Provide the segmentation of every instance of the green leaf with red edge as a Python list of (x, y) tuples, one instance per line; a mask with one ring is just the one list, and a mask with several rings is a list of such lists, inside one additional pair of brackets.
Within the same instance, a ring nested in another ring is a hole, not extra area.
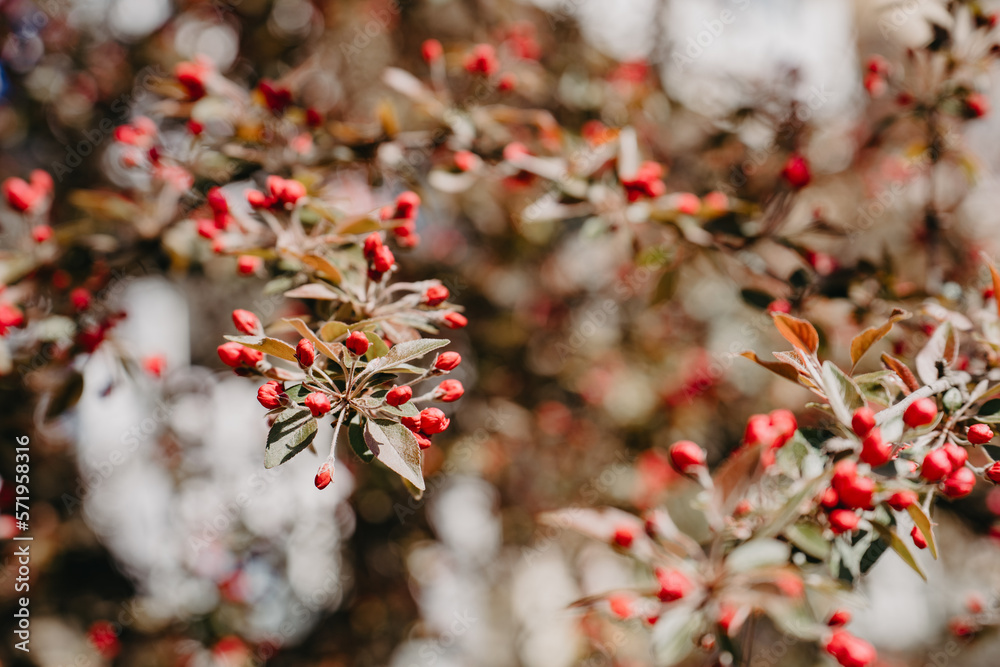
[(359, 381), (370, 375), (380, 371), (392, 372), (396, 367), (405, 366), (407, 362), (423, 356), (432, 351), (450, 344), (448, 339), (417, 339), (398, 343), (389, 349), (387, 354), (374, 360), (367, 365), (365, 369), (358, 377)]
[(938, 555), (933, 533), (932, 524), (930, 519), (924, 511), (917, 503), (913, 503), (907, 509), (914, 523), (923, 536), (934, 559), (937, 559)]
[(278, 414), (268, 434), (265, 456), (265, 468), (270, 469), (286, 462), (310, 445), (316, 436), (317, 424), (310, 411), (299, 408), (288, 408)]
[(760, 359), (754, 351), (744, 351), (740, 355), (754, 362), (764, 368), (784, 378), (800, 384), (800, 375), (798, 370), (790, 364), (778, 361), (773, 362)]
[(909, 566), (925, 581), (927, 581), (927, 577), (918, 564), (906, 544), (892, 528), (883, 525), (877, 522), (873, 522), (872, 524), (881, 537), (902, 559)]
[(369, 419), (365, 425), (364, 436), (365, 443), (371, 451), (382, 463), (421, 490), (425, 489), (419, 445), (413, 433), (403, 425), (395, 421), (379, 419), (375, 420)]
[(818, 333), (813, 325), (808, 321), (782, 313), (772, 313), (774, 324), (783, 337), (796, 348), (807, 354), (813, 354), (818, 350), (819, 338)]
[(910, 313), (898, 308), (893, 310), (888, 321), (881, 326), (868, 328), (856, 336), (852, 341), (850, 350), (852, 362), (852, 370), (868, 350), (876, 343), (886, 336), (891, 330), (894, 324), (897, 322), (910, 317)]
[(287, 361), (296, 362), (295, 352), (295, 348), (283, 341), (278, 339), (266, 337), (252, 336), (231, 336), (227, 335), (224, 339), (234, 342), (236, 342), (244, 346)]

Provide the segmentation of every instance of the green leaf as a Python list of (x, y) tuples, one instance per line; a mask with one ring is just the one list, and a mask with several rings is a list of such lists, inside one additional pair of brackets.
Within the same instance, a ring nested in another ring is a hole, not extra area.
[(783, 565), (788, 562), (790, 555), (790, 547), (787, 543), (771, 538), (757, 538), (744, 543), (737, 547), (726, 557), (725, 564), (727, 570), (734, 573), (740, 573), (761, 568)]
[(395, 367), (425, 355), (434, 350), (448, 345), (450, 341), (446, 339), (419, 339), (395, 344), (386, 355), (378, 358), (368, 364), (358, 378), (360, 380), (379, 371), (392, 371)]
[(275, 338), (252, 336), (232, 336), (226, 335), (225, 339), (238, 343), (246, 347), (263, 352), (272, 356), (288, 361), (298, 363), (295, 354), (295, 348), (283, 341)]
[(835, 365), (829, 361), (824, 361), (822, 370), (824, 389), (832, 408), (840, 421), (845, 424), (850, 424), (853, 412), (865, 404), (860, 390), (854, 380)]
[(420, 450), (416, 439), (412, 432), (400, 423), (389, 420), (368, 420), (364, 433), (364, 439), (368, 447), (376, 457), (389, 468), (421, 490), (425, 488), (423, 477)]
[(938, 555), (930, 519), (920, 506), (916, 503), (912, 503), (907, 509), (916, 526), (923, 536), (927, 543), (933, 558), (937, 559)]
[(356, 455), (366, 463), (370, 463), (375, 457), (366, 444), (364, 433), (364, 427), (361, 422), (362, 418), (356, 412), (354, 417), (348, 424), (348, 438), (351, 446)]
[(364, 357), (369, 361), (385, 356), (389, 351), (389, 349), (385, 342), (376, 333), (368, 331), (363, 332), (371, 344)]
[(380, 407), (381, 411), (390, 415), (401, 417), (414, 417), (419, 415), (420, 411), (412, 401), (409, 401), (399, 406), (392, 406), (387, 403)]
[(917, 563), (905, 542), (901, 540), (897, 533), (893, 529), (878, 523), (873, 523), (873, 525), (878, 532), (882, 540), (888, 543), (891, 548), (899, 554), (903, 561), (907, 564), (923, 579), (927, 582), (927, 577)]
[(324, 323), (319, 331), (319, 335), (324, 341), (329, 342), (333, 341), (342, 336), (346, 335), (350, 330), (347, 324), (334, 320)]
[(818, 524), (804, 520), (790, 526), (785, 530), (785, 536), (798, 548), (805, 553), (820, 560), (826, 560), (831, 552), (831, 543), (824, 537), (822, 528)]
[(317, 423), (309, 411), (297, 408), (289, 408), (278, 414), (269, 432), (265, 455), (265, 468), (273, 468), (289, 460), (311, 444), (317, 432)]
[(312, 391), (301, 384), (297, 384), (285, 388), (285, 392), (291, 400), (297, 403), (301, 403)]
[(652, 629), (652, 639), (655, 662), (658, 666), (670, 667), (683, 661), (695, 648), (696, 635), (702, 631), (706, 624), (704, 615), (696, 610), (692, 605), (688, 604), (683, 606), (673, 606), (663, 613)]

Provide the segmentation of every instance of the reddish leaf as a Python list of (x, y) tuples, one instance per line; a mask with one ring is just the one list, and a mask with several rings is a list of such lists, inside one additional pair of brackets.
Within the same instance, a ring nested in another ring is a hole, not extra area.
[(879, 327), (872, 327), (865, 330), (853, 339), (851, 345), (851, 349), (852, 369), (870, 348), (889, 333), (895, 323), (911, 316), (908, 312), (898, 308), (893, 310), (888, 321)]
[(787, 341), (800, 350), (808, 354), (814, 353), (818, 350), (819, 337), (815, 327), (807, 321), (782, 313), (772, 313), (776, 328)]

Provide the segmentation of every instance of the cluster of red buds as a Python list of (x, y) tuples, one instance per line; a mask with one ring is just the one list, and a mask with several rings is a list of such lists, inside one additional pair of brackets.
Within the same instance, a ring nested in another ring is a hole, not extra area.
[[(335, 418), (335, 433), (328, 457), (321, 465), (315, 481), (317, 488), (324, 488), (332, 481), (335, 449), (341, 428), (346, 425), (354, 451), (366, 462), (377, 457), (418, 489), (424, 488), (418, 451), (431, 446), (431, 436), (444, 432), (451, 421), (439, 407), (418, 407), (433, 400), (445, 403), (456, 401), (465, 393), (459, 380), (445, 379), (422, 394), (414, 395), (414, 387), (455, 370), (462, 360), (457, 352), (441, 352), (427, 369), (413, 365), (412, 361), (449, 342), (445, 340), (421, 339), (391, 344), (372, 330), (332, 323), (339, 335), (324, 337), (325, 326), (315, 333), (301, 319), (284, 320), (302, 336), (295, 345), (268, 336), (259, 318), (250, 311), (239, 309), (232, 312), (233, 325), (240, 334), (217, 348), (221, 360), (241, 375), (254, 375), (269, 378), (258, 390), (257, 401), (268, 410), (272, 423), (265, 460), (267, 468), (283, 463), (309, 445), (317, 432), (315, 420), (329, 415)], [(448, 294), (430, 287), (422, 298), (441, 304)], [(402, 375), (415, 376), (403, 383)]]

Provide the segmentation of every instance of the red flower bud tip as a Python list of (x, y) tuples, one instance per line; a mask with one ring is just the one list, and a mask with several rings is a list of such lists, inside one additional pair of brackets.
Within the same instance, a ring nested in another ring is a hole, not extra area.
[(240, 365), (241, 361), (243, 346), (235, 342), (228, 342), (217, 347), (217, 351), (221, 361), (226, 365), (234, 368)]
[(188, 130), (192, 135), (197, 136), (201, 135), (204, 130), (204, 125), (200, 122), (199, 122), (192, 119), (187, 121), (186, 126)]
[(950, 498), (955, 499), (961, 498), (971, 493), (975, 486), (976, 482), (976, 475), (972, 470), (966, 467), (961, 467), (956, 469), (948, 475), (941, 487), (942, 492)]
[(456, 152), (454, 156), (454, 161), (457, 168), (463, 172), (468, 172), (477, 168), (480, 164), (480, 160), (477, 155), (469, 151), (462, 150)]
[(628, 526), (621, 526), (615, 529), (613, 536), (613, 540), (614, 544), (626, 549), (630, 547), (634, 540), (633, 532)]
[(655, 569), (655, 575), (660, 586), (660, 590), (657, 594), (658, 598), (663, 602), (671, 602), (683, 598), (691, 589), (691, 583), (687, 577), (680, 571), (661, 568)]
[(443, 317), (443, 324), (450, 329), (455, 329), (464, 328), (468, 323), (467, 318), (459, 313), (453, 312), (448, 312)]
[(428, 39), (423, 42), (421, 46), (421, 54), (424, 61), (430, 63), (439, 59), (443, 54), (443, 48), (441, 43), (435, 39)]
[(178, 81), (185, 90), (190, 100), (195, 101), (200, 99), (205, 96), (206, 92), (205, 80), (209, 72), (207, 68), (203, 63), (197, 62), (179, 62), (174, 69), (174, 74)]
[(873, 496), (875, 488), (875, 482), (870, 478), (858, 476), (850, 479), (835, 480), (834, 485), (842, 504), (851, 509), (863, 509), (867, 510), (873, 508)]
[(785, 299), (775, 299), (767, 307), (767, 313), (785, 313), (787, 314), (791, 312), (791, 303)]
[(866, 437), (875, 425), (875, 414), (869, 407), (862, 407), (856, 410), (852, 418), (852, 428), (856, 435), (862, 438)]
[(280, 383), (276, 381), (269, 381), (259, 388), (257, 396), (258, 400), (261, 405), (269, 410), (277, 408), (281, 406), (281, 400), (284, 395), (283, 389)]
[(246, 198), (251, 207), (256, 208), (269, 208), (274, 203), (271, 197), (269, 197), (259, 190), (253, 189), (246, 190)]
[(46, 171), (40, 169), (36, 169), (31, 172), (29, 181), (32, 188), (37, 192), (44, 196), (52, 193), (54, 188), (54, 182), (51, 175)]
[(790, 187), (797, 190), (803, 188), (809, 184), (811, 180), (811, 172), (807, 161), (801, 155), (792, 155), (787, 160), (782, 170), (781, 174)]
[(350, 352), (358, 356), (364, 355), (368, 350), (370, 343), (366, 335), (359, 331), (353, 331), (347, 338), (344, 344)]
[(272, 112), (279, 113), (285, 109), (291, 102), (292, 95), (289, 89), (266, 80), (262, 80), (258, 86), (267, 106)]
[(437, 400), (445, 402), (453, 402), (461, 398), (464, 394), (464, 388), (460, 381), (448, 379), (441, 382), (435, 390), (433, 396)]
[(695, 215), (700, 211), (701, 205), (701, 201), (697, 196), (692, 193), (683, 192), (675, 195), (675, 207), (678, 212), (687, 215)]
[(820, 504), (827, 509), (833, 509), (839, 504), (840, 500), (837, 491), (833, 488), (829, 486), (823, 493), (819, 500)]
[(753, 508), (752, 504), (747, 500), (745, 499), (738, 502), (733, 511), (733, 516), (737, 518), (742, 517), (747, 515), (751, 512)]
[(850, 611), (843, 609), (838, 609), (832, 613), (828, 620), (827, 625), (830, 627), (840, 627), (846, 625), (850, 622), (852, 617)]
[(904, 423), (911, 428), (916, 428), (930, 424), (935, 420), (938, 411), (935, 401), (929, 397), (925, 397), (915, 401), (907, 407), (904, 413)]
[(974, 118), (979, 118), (988, 114), (990, 110), (990, 103), (988, 98), (979, 92), (970, 94), (966, 99), (965, 103), (968, 115)]
[(395, 386), (386, 393), (386, 401), (390, 406), (397, 407), (408, 402), (412, 397), (412, 388), (408, 386)]
[(420, 414), (420, 428), (422, 432), (428, 435), (433, 435), (445, 431), (451, 422), (439, 408), (425, 408)]
[(296, 347), (295, 355), (301, 367), (306, 368), (312, 366), (316, 358), (316, 352), (313, 343), (307, 339), (300, 339)]
[(744, 434), (743, 441), (748, 446), (762, 445), (765, 449), (771, 447), (777, 439), (777, 435), (771, 424), (771, 418), (767, 415), (762, 414), (753, 415), (748, 419)]
[(503, 150), (503, 159), (507, 161), (515, 161), (523, 157), (530, 156), (530, 152), (524, 144), (519, 142), (513, 142), (506, 144)]
[(972, 593), (967, 597), (965, 605), (968, 611), (973, 614), (979, 614), (983, 612), (985, 607), (985, 601), (983, 597), (977, 593)]
[(986, 475), (989, 480), (997, 484), (1000, 484), (1000, 462), (994, 462), (986, 471)]
[(254, 367), (263, 360), (264, 356), (263, 352), (253, 349), (245, 347), (242, 347), (240, 361), (247, 366)]
[(213, 239), (218, 235), (220, 230), (212, 219), (205, 218), (201, 218), (196, 221), (198, 235), (208, 239)]
[(153, 355), (146, 357), (143, 361), (143, 367), (146, 372), (153, 377), (158, 378), (162, 377), (166, 364), (166, 358), (162, 355)]
[(87, 289), (80, 287), (71, 291), (69, 295), (70, 302), (77, 311), (82, 311), (87, 309), (90, 305), (92, 301), (92, 295)]
[(423, 297), (424, 304), (431, 307), (436, 307), (448, 299), (449, 295), (449, 291), (444, 285), (433, 285), (426, 290)]
[(900, 511), (904, 511), (910, 506), (918, 502), (918, 495), (914, 491), (907, 489), (895, 491), (887, 500), (887, 504), (895, 510)]
[(927, 546), (927, 542), (923, 534), (916, 525), (911, 529), (911, 538), (915, 546), (920, 549), (925, 549)]
[(805, 591), (804, 583), (799, 576), (786, 572), (780, 572), (775, 578), (774, 583), (783, 596), (790, 598), (801, 598)]
[(415, 433), (420, 430), (421, 426), (421, 419), (420, 415), (413, 417), (405, 416), (400, 418), (400, 423), (406, 427), (406, 428)]
[(305, 397), (304, 404), (310, 411), (314, 417), (320, 417), (328, 413), (331, 409), (331, 403), (329, 398), (325, 393), (319, 392), (312, 392)]
[(42, 224), (44, 225), (39, 225), (33, 228), (31, 234), (33, 240), (37, 243), (44, 243), (53, 237), (53, 230), (51, 226)]
[(928, 452), (924, 459), (920, 469), (920, 474), (922, 478), (929, 482), (938, 482), (951, 472), (953, 468), (952, 463), (947, 453), (942, 447)]
[(477, 44), (466, 57), (464, 65), (466, 71), (472, 74), (477, 74), (485, 76), (490, 76), (496, 72), (499, 68), (499, 64), (494, 47), (488, 44)]
[(365, 258), (371, 261), (375, 256), (379, 249), (383, 247), (382, 239), (378, 233), (373, 233), (366, 237), (363, 246), (363, 251)]
[(517, 84), (517, 78), (515, 74), (510, 72), (507, 72), (502, 75), (497, 84), (497, 88), (499, 92), (508, 92), (514, 90)]
[(838, 661), (842, 667), (868, 667), (876, 661), (877, 657), (876, 651), (872, 645), (858, 638), (843, 630), (836, 630), (824, 646), (825, 650)]
[(27, 182), (20, 178), (13, 177), (5, 180), (0, 188), (8, 205), (15, 210), (21, 212), (25, 212), (34, 206), (38, 201), (44, 197), (44, 193), (33, 187)]
[(669, 448), (668, 453), (672, 466), (680, 472), (686, 474), (691, 472), (698, 468), (705, 466), (706, 458), (705, 450), (695, 443), (687, 440), (683, 440), (673, 443)]
[(790, 440), (794, 435), (797, 429), (797, 421), (793, 413), (786, 409), (779, 409), (771, 412), (769, 416), (769, 420), (776, 436), (772, 446), (775, 448), (780, 448)]
[(832, 478), (832, 485), (836, 488), (853, 480), (857, 475), (857, 465), (852, 459), (844, 459), (837, 462), (834, 468), (834, 474)]
[(396, 201), (395, 214), (395, 218), (400, 219), (406, 219), (415, 218), (417, 214), (417, 210), (421, 204), (421, 200), (417, 193), (410, 191), (404, 191), (398, 195)]
[(391, 269), (395, 262), (394, 256), (390, 249), (383, 245), (376, 250), (371, 260), (371, 268), (376, 272), (380, 274), (387, 272)]
[(232, 319), (236, 329), (242, 333), (250, 335), (255, 334), (261, 329), (261, 323), (255, 314), (249, 311), (241, 309), (237, 309), (232, 312)]
[(948, 624), (949, 630), (955, 637), (962, 638), (966, 638), (975, 634), (977, 630), (977, 626), (973, 619), (961, 617), (957, 617), (950, 620)]
[(417, 441), (418, 445), (421, 450), (429, 448), (432, 444), (430, 438), (420, 433), (413, 433)]
[(617, 617), (624, 620), (630, 618), (633, 614), (633, 607), (631, 597), (623, 594), (617, 594), (609, 596), (608, 601), (611, 612)]
[(449, 351), (440, 354), (436, 359), (434, 365), (436, 369), (444, 371), (450, 371), (457, 367), (461, 362), (461, 358), (460, 353)]
[(952, 470), (954, 470), (965, 465), (968, 460), (968, 453), (964, 447), (948, 442), (943, 448), (947, 455), (952, 466)]
[(968, 429), (967, 438), (970, 443), (977, 445), (989, 443), (994, 438), (994, 433), (990, 427), (986, 424), (975, 424)]
[(847, 532), (853, 532), (856, 528), (859, 522), (859, 518), (853, 510), (841, 509), (835, 509), (829, 513), (829, 523), (834, 533), (839, 534)]
[(321, 490), (327, 487), (331, 483), (333, 476), (333, 465), (327, 460), (319, 469), (315, 478), (315, 485), (317, 489)]
[(87, 632), (87, 637), (89, 642), (102, 657), (107, 660), (113, 660), (118, 654), (121, 648), (121, 644), (113, 625), (107, 621), (97, 621), (92, 624)]
[(225, 214), (229, 212), (228, 202), (221, 188), (219, 187), (212, 187), (207, 192), (206, 196), (208, 204), (214, 213), (219, 214)]
[(251, 275), (257, 273), (263, 266), (263, 260), (259, 257), (248, 255), (240, 255), (237, 260), (237, 270), (240, 275)]
[(664, 171), (660, 164), (652, 161), (645, 161), (639, 167), (635, 174), (630, 178), (623, 178), (621, 181), (629, 201), (634, 202), (644, 197), (653, 198), (659, 197), (665, 193), (666, 187), (661, 178)]
[(315, 128), (321, 126), (323, 122), (323, 115), (316, 109), (311, 107), (306, 110), (306, 122), (309, 127)]
[(729, 208), (729, 198), (725, 193), (718, 191), (713, 191), (702, 197), (702, 205), (707, 212), (713, 214), (720, 214), (726, 212)]
[(892, 445), (883, 441), (879, 429), (873, 428), (862, 443), (862, 451), (859, 457), (861, 461), (868, 464), (873, 467), (878, 467), (887, 463), (891, 459)]

